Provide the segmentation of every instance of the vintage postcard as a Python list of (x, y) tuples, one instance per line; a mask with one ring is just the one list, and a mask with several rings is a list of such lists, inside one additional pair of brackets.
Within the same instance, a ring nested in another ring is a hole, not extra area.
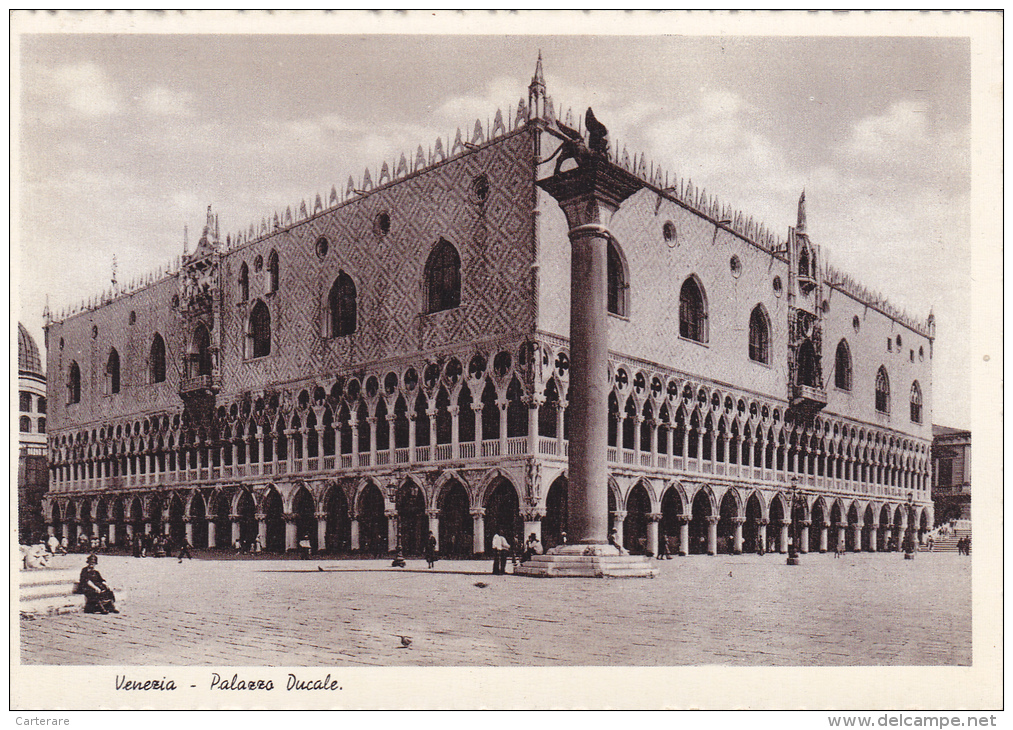
[(15, 13), (11, 16), (11, 340), (18, 325), (17, 493), (11, 489), (11, 705), (16, 710), (280, 708), (608, 708), (859, 711), (959, 714), (966, 726), (1001, 704), (1001, 86), (1001, 13), (591, 12)]

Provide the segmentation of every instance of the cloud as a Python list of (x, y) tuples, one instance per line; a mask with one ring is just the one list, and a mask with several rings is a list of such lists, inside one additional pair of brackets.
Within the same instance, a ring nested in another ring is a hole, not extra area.
[(49, 81), (57, 95), (61, 98), (65, 105), (75, 112), (88, 117), (100, 117), (116, 113), (121, 106), (118, 93), (104, 70), (92, 62), (74, 66), (64, 66), (54, 69), (49, 75)]
[(191, 106), (192, 98), (189, 94), (172, 90), (163, 86), (154, 86), (146, 90), (141, 97), (141, 103), (144, 110), (151, 114), (159, 116), (192, 116)]

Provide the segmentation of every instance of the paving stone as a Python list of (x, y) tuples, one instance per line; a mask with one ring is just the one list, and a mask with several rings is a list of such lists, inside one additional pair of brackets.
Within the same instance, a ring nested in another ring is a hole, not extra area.
[[(693, 557), (661, 562), (662, 573), (655, 580), (557, 580), (488, 575), (486, 562), (441, 560), (441, 570), (390, 570), (386, 561), (320, 560), (323, 572), (286, 560), (175, 561), (102, 556), (102, 573), (113, 586), (129, 592), (118, 616), (72, 614), (21, 623), (21, 658), (25, 664), (83, 665), (349, 665), (397, 666), (618, 665), (969, 665), (971, 660), (971, 560), (954, 554), (921, 554), (913, 565), (898, 553), (834, 557), (809, 554), (797, 568), (784, 565), (784, 556)], [(398, 633), (414, 637), (412, 648), (400, 651)], [(489, 587), (474, 587), (477, 574)]]

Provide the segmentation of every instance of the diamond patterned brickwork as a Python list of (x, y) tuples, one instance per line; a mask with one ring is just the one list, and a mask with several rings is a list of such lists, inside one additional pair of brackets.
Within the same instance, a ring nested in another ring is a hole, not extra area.
[[(181, 407), (179, 396), (179, 370), (184, 343), (178, 314), (171, 306), (172, 297), (176, 292), (176, 279), (170, 277), (103, 306), (50, 325), (48, 337), (47, 376), (49, 393), (47, 430), (51, 433), (70, 426), (98, 428), (113, 419), (139, 413), (177, 412)], [(149, 357), (152, 340), (156, 331), (163, 337), (166, 347), (166, 381), (158, 384), (149, 384)], [(112, 346), (118, 350), (121, 366), (121, 392), (114, 395), (105, 393), (105, 371), (107, 358)], [(82, 383), (80, 404), (68, 405), (66, 384), (71, 361), (76, 361), (81, 369)], [(136, 322), (130, 325), (130, 312), (135, 312)], [(92, 327), (97, 327), (97, 336), (92, 338)], [(65, 344), (62, 351), (59, 345), (61, 338)]]
[[(629, 319), (610, 317), (610, 349), (616, 353), (651, 362), (713, 382), (726, 384), (784, 402), (788, 378), (788, 267), (785, 261), (724, 231), (694, 213), (645, 189), (626, 200), (610, 226), (629, 268)], [(918, 379), (925, 399), (929, 398), (931, 379), (931, 342), (924, 336), (828, 285), (823, 291), (829, 310), (823, 317), (823, 374), (830, 402), (824, 411), (931, 439), (927, 418), (915, 425), (908, 417), (908, 395), (913, 379)], [(568, 338), (569, 318), (570, 252), (565, 218), (556, 201), (540, 190), (538, 226), (539, 301), (538, 329)], [(683, 280), (695, 274), (704, 287), (708, 312), (708, 340), (705, 346), (679, 337), (679, 293)], [(763, 304), (771, 323), (770, 366), (748, 360), (749, 316), (756, 304)], [(840, 338), (846, 337), (852, 352), (853, 387), (850, 393), (833, 388), (834, 355)], [(886, 364), (891, 380), (891, 415), (886, 417), (874, 411), (874, 376), (880, 364)], [(886, 352), (885, 340), (902, 332), (903, 352)], [(667, 241), (662, 231), (667, 220), (676, 228), (675, 240)], [(732, 276), (731, 256), (737, 256), (741, 265), (739, 277)], [(773, 278), (781, 278), (782, 295), (775, 295)], [(854, 315), (860, 318), (859, 333), (851, 327)]]
[[(365, 363), (497, 335), (533, 330), (534, 308), (530, 270), (533, 250), (530, 221), (533, 182), (530, 137), (525, 131), (465, 154), (229, 254), (224, 260), (225, 300), (223, 319), (223, 396), (316, 375), (351, 370)], [(461, 307), (433, 314), (424, 314), (423, 272), (428, 253), (441, 237), (452, 243), (461, 255)], [(340, 269), (349, 274), (357, 286), (357, 328), (354, 335), (334, 339), (322, 337), (328, 293)], [(244, 361), (243, 342), (250, 305), (259, 298), (269, 304), (274, 338), (270, 357)], [(267, 295), (268, 278), (252, 275), (252, 262), (259, 253), (266, 260), (272, 247), (280, 253), (281, 286), (276, 294)], [(250, 302), (237, 303), (238, 268), (244, 260), (251, 268)], [(489, 177), (489, 198), (479, 204), (472, 191), (472, 180), (481, 173)], [(390, 232), (384, 236), (373, 223), (381, 211), (390, 214)], [(329, 240), (329, 251), (322, 261), (315, 252), (315, 243), (322, 235)]]

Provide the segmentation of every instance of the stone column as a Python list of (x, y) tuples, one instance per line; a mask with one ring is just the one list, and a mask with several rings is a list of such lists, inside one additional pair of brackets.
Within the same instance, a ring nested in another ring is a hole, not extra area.
[(396, 444), (395, 431), (396, 413), (389, 413), (386, 417), (388, 425), (388, 440), (389, 464), (393, 465), (395, 462), (395, 456)]
[(838, 524), (837, 535), (837, 541), (836, 545), (845, 546), (846, 544), (845, 536), (846, 534), (846, 526), (842, 524)]
[(669, 459), (669, 469), (672, 468), (671, 458), (673, 454), (674, 434), (674, 421), (670, 415), (670, 421), (666, 430), (666, 455)]
[(634, 444), (633, 445), (635, 466), (640, 467), (640, 455), (642, 452), (641, 445), (641, 432), (642, 424), (644, 419), (639, 412), (633, 419)]
[(538, 454), (538, 415), (540, 407), (544, 404), (544, 399), (537, 396), (530, 396), (528, 406), (528, 453), (534, 455)]
[(770, 520), (761, 518), (757, 522), (757, 538), (763, 548), (765, 553), (767, 550), (767, 526)]
[(647, 536), (647, 549), (655, 558), (659, 552), (659, 523), (662, 518), (662, 513), (648, 513)]
[[(316, 512), (315, 515), (317, 522), (317, 552), (322, 552), (326, 550), (327, 546), (327, 512)], [(375, 439), (371, 443), (375, 444)]]
[(853, 534), (854, 552), (862, 552), (862, 533), (863, 523), (859, 521), (852, 525)]
[(129, 522), (125, 524), (125, 535), (128, 543), (132, 544), (134, 533), (133, 524)]
[(789, 545), (789, 532), (791, 521), (788, 519), (782, 519), (780, 522), (780, 530), (778, 552), (781, 553), (787, 553)]
[(207, 517), (208, 545), (209, 548), (213, 549), (218, 547), (217, 543), (216, 524), (213, 517)]
[(96, 538), (100, 537), (100, 525), (98, 521), (94, 521), (92, 524), (92, 536)]
[(367, 421), (369, 429), (369, 462), (370, 466), (376, 465), (377, 439), (377, 418), (374, 416), (367, 416)]
[(359, 522), (354, 516), (350, 521), (350, 549), (354, 552), (360, 551), (360, 543)]
[(451, 438), (451, 458), (456, 461), (460, 456), (459, 412), (461, 408), (457, 405), (451, 405), (447, 408), (451, 416), (451, 427), (452, 431)]
[(109, 531), (108, 538), (108, 543), (110, 547), (116, 544), (116, 522), (110, 522), (108, 527)]
[(824, 522), (819, 525), (820, 532), (819, 545), (819, 552), (823, 553), (827, 552), (828, 546), (828, 535), (829, 525)]
[(415, 463), (416, 443), (416, 415), (413, 409), (407, 413), (409, 431), (408, 458), (409, 463)]
[(798, 552), (804, 554), (809, 552), (809, 545), (811, 520), (802, 520), (800, 523), (797, 548)]
[(733, 517), (731, 521), (732, 521), (734, 527), (733, 540), (733, 553), (737, 555), (742, 553), (743, 549), (743, 541), (742, 526), (745, 521), (745, 517)]
[[(285, 524), (285, 551), (293, 551), (298, 549), (298, 534), (297, 515), (292, 513), (284, 513), (283, 517)], [(263, 537), (261, 542), (266, 544), (266, 540)]]
[(385, 514), (388, 522), (388, 548), (389, 552), (395, 552), (398, 547), (398, 517), (396, 509), (385, 510)]
[(678, 519), (679, 523), (679, 555), (684, 556), (689, 555), (689, 524), (691, 517), (684, 515), (679, 515)]
[(717, 554), (717, 525), (719, 521), (719, 516), (713, 515), (706, 518), (707, 526), (707, 554), (712, 556)]
[(234, 547), (241, 538), (241, 531), (240, 518), (238, 514), (230, 514), (231, 528), (231, 545), (228, 547)]
[(655, 418), (648, 419), (650, 453), (650, 463), (653, 468), (657, 465), (658, 448), (657, 441), (658, 420)]
[(485, 538), (484, 521), (485, 508), (474, 508), (469, 511), (473, 519), (473, 554), (480, 554), (484, 553), (484, 542)]
[[(261, 550), (266, 550), (267, 544), (267, 528), (266, 515), (263, 513), (258, 513), (255, 515), (258, 525), (258, 535), (261, 547)], [(287, 530), (286, 528), (286, 539), (287, 537)], [(288, 523), (286, 523), (287, 528)]]
[[(482, 454), (481, 443), (485, 438), (483, 421), (482, 416), (484, 405), (480, 399), (472, 403), (471, 407), (475, 415), (475, 434), (476, 448), (475, 453), (479, 458)], [(477, 396), (481, 398), (481, 392)]]
[[(350, 413), (349, 418), (349, 423), (351, 431), (351, 444), (352, 468), (358, 468), (359, 439), (357, 413), (354, 413), (356, 420), (353, 420), (353, 414)], [(337, 445), (336, 452), (340, 452), (340, 441)]]
[(191, 546), (193, 545), (193, 528), (192, 517), (186, 515), (184, 518), (185, 535), (185, 539), (187, 543)]
[(616, 532), (616, 543), (621, 546), (624, 544), (624, 522), (628, 512), (621, 510), (612, 511), (613, 521), (613, 527)]
[(556, 430), (557, 454), (561, 459), (564, 455), (564, 448), (565, 414), (566, 402), (559, 399), (556, 403)]
[(504, 400), (497, 400), (496, 404), (500, 411), (499, 416), (499, 430), (500, 452), (501, 456), (505, 456), (507, 452), (508, 425), (507, 418), (509, 401)]
[(878, 548), (878, 527), (877, 523), (873, 522), (870, 526), (870, 537), (869, 552), (877, 552)]
[[(428, 519), (429, 530), (436, 537), (437, 545), (438, 547), (440, 543), (439, 524), (440, 509), (427, 509), (426, 512)], [(428, 535), (426, 539), (428, 540)]]

